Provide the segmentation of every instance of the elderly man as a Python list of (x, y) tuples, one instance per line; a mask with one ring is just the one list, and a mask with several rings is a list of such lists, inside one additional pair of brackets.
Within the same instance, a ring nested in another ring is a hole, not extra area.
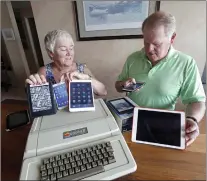
[(115, 84), (116, 90), (121, 93), (123, 86), (126, 86), (136, 82), (144, 82), (146, 83), (143, 88), (138, 91), (130, 93), (128, 96), (141, 107), (164, 109), (168, 109), (173, 110), (178, 97), (181, 97), (182, 103), (187, 104), (186, 113), (186, 140), (187, 146), (193, 142), (199, 134), (199, 129), (198, 125), (205, 113), (205, 104), (206, 98), (197, 66), (195, 60), (191, 57), (174, 49), (172, 45), (176, 36), (175, 30), (176, 28), (176, 24), (175, 17), (167, 13), (159, 11), (149, 16), (143, 23), (142, 28), (144, 39), (144, 48), (141, 50), (134, 53), (129, 56), (118, 79)]

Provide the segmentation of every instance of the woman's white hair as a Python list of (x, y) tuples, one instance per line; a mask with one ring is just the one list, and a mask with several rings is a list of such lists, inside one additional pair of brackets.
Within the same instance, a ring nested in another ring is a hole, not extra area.
[(142, 32), (146, 26), (151, 28), (155, 28), (159, 26), (164, 26), (166, 35), (166, 37), (167, 35), (170, 39), (175, 32), (176, 30), (176, 20), (174, 16), (169, 13), (163, 12), (164, 11), (159, 11), (157, 12), (156, 12), (152, 14), (144, 20), (143, 24), (142, 25)]
[(64, 37), (71, 39), (72, 39), (72, 37), (67, 31), (59, 29), (60, 30), (54, 30), (47, 33), (44, 39), (45, 46), (45, 50), (46, 49), (48, 53), (50, 52), (54, 53), (54, 49), (56, 42), (57, 39)]

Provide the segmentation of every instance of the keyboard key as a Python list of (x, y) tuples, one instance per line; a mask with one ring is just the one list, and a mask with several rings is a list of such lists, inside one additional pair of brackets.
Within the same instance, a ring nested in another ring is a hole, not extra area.
[(93, 168), (98, 166), (96, 162), (92, 162), (92, 166)]
[(87, 160), (85, 157), (82, 161), (84, 165), (89, 162)]
[(69, 173), (70, 175), (74, 174), (74, 169), (72, 167), (70, 170), (69, 168)]
[(93, 156), (93, 161), (97, 161), (98, 160), (98, 156), (94, 155), (96, 156)]
[(109, 157), (114, 156), (113, 153), (114, 152), (108, 152), (108, 155), (111, 156)]
[(97, 166), (99, 167), (95, 167), (89, 170), (86, 170), (82, 172), (76, 173), (76, 174), (65, 177), (64, 177), (58, 180), (79, 180), (83, 179), (87, 177), (89, 177), (96, 174), (103, 172), (104, 172), (104, 167), (102, 166)]
[(76, 167), (75, 169), (75, 173), (79, 173), (80, 171), (80, 167)]
[(83, 149), (82, 150), (83, 155), (85, 153), (87, 153), (87, 149), (85, 148)]
[(47, 176), (47, 171), (42, 171), (41, 174), (42, 177)]
[(108, 164), (107, 158), (106, 160), (105, 158), (103, 159), (102, 160), (104, 166)]
[(90, 148), (89, 146), (87, 149), (88, 152), (91, 152), (92, 150), (91, 146)]
[(77, 156), (76, 151), (72, 151), (71, 154), (72, 156), (76, 156), (76, 154)]
[(80, 160), (78, 161), (77, 162), (77, 166), (81, 166), (82, 165), (82, 161)]
[(102, 161), (100, 160), (98, 160), (97, 163), (98, 167), (99, 166), (103, 165)]
[(93, 161), (92, 157), (89, 157), (88, 159), (88, 163), (94, 162)]
[(57, 155), (55, 158), (56, 161), (60, 160), (60, 155)]
[(111, 146), (111, 144), (112, 143), (108, 142), (106, 143), (107, 147)]
[(59, 171), (59, 167), (55, 167), (54, 169), (54, 173), (58, 173)]
[(80, 156), (81, 160), (85, 158), (86, 158), (85, 155), (86, 154), (83, 154)]
[(104, 148), (102, 148), (101, 151), (102, 154), (106, 152)]
[(56, 180), (56, 174), (52, 174), (50, 177), (51, 180)]
[(79, 150), (81, 149), (77, 150), (77, 154), (80, 155), (81, 154), (81, 150)]
[(113, 156), (109, 157), (108, 156), (108, 160), (109, 164), (116, 162), (115, 157)]
[(53, 158), (52, 156), (50, 159), (50, 162), (54, 162), (55, 160), (54, 156)]
[(100, 160), (103, 159), (103, 155), (101, 154), (99, 155), (98, 156), (98, 157)]
[(72, 168), (75, 168), (77, 166), (76, 162), (72, 162), (71, 164)]
[(103, 143), (102, 146), (103, 148), (107, 146), (106, 143)]
[(69, 158), (71, 157), (71, 153), (70, 152), (66, 154), (66, 157)]
[(74, 157), (70, 157), (70, 163), (71, 163), (75, 161)]
[(83, 165), (79, 168), (81, 168), (81, 172), (86, 170), (86, 166), (84, 165)]
[(46, 165), (42, 165), (40, 169), (41, 171), (46, 170)]
[(91, 169), (92, 168), (90, 163), (87, 163), (86, 166), (87, 169)]
[(100, 150), (96, 150), (96, 154), (98, 155), (102, 153), (101, 152)]
[(76, 155), (75, 158), (76, 161), (80, 160), (80, 159), (79, 155)]
[(87, 159), (88, 158), (90, 157), (90, 153), (86, 153), (85, 155)]
[(69, 159), (67, 158), (64, 159), (64, 164), (68, 164), (69, 163)]
[(64, 165), (66, 166), (66, 170), (70, 169), (71, 167), (71, 165), (69, 164)]
[(106, 151), (109, 152), (109, 151), (113, 151), (113, 149), (110, 145), (110, 147), (106, 147)]
[(45, 165), (49, 163), (49, 159), (48, 158), (43, 160), (43, 164), (45, 164)]
[(47, 169), (48, 169), (52, 168), (52, 164), (50, 163), (47, 164)]
[(65, 159), (66, 157), (65, 153), (64, 155), (63, 153), (61, 156), (61, 159)]
[(52, 164), (52, 167), (54, 167), (58, 166), (58, 164), (55, 160)]
[(106, 152), (103, 154), (104, 158), (107, 158), (108, 157), (108, 153)]
[(60, 171), (64, 171), (65, 169), (65, 165), (61, 165), (63, 166), (60, 166)]
[(49, 177), (47, 176), (45, 176), (40, 179), (42, 180), (49, 180)]
[(53, 169), (51, 168), (49, 169), (48, 170), (48, 175), (54, 174), (53, 173)]
[(98, 144), (97, 147), (97, 149), (101, 149), (102, 148), (102, 144)]
[(63, 165), (63, 160), (59, 160), (58, 163), (59, 166)]
[(98, 147), (94, 146), (92, 148), (93, 151), (97, 150), (97, 148)]
[(60, 173), (57, 173), (57, 179), (62, 178), (63, 177), (62, 172), (58, 172)]
[(63, 171), (63, 177), (65, 177), (69, 175), (69, 174), (68, 170), (64, 170), (66, 171)]
[(95, 152), (96, 151), (93, 151), (90, 153), (92, 157), (95, 155), (96, 155)]

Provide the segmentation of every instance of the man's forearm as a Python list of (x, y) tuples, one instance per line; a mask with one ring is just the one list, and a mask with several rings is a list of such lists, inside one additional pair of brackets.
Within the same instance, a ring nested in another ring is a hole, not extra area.
[(203, 117), (205, 113), (206, 108), (205, 103), (206, 102), (193, 102), (195, 103), (191, 103), (187, 105), (186, 112), (186, 118), (187, 116), (195, 118), (199, 123)]

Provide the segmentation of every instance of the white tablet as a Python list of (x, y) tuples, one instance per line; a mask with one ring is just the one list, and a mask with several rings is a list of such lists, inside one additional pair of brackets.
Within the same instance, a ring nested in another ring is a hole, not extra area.
[(94, 97), (93, 92), (92, 84), (91, 80), (74, 80), (69, 83), (69, 110), (70, 112), (87, 111), (95, 111)]
[(138, 143), (150, 144), (151, 145), (166, 147), (178, 149), (185, 149), (185, 113), (183, 112), (164, 110), (155, 109), (141, 108), (138, 107), (134, 108), (133, 120), (132, 133), (132, 141)]

